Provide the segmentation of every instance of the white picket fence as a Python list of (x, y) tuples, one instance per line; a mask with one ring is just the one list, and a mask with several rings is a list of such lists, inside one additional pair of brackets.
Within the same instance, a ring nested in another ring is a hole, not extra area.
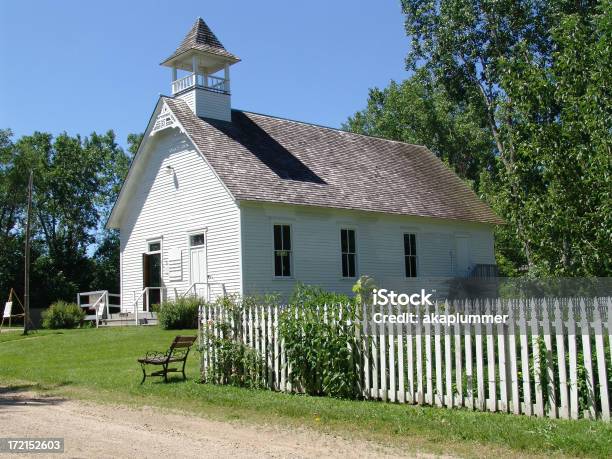
[[(527, 300), (479, 302), (465, 301), (447, 302), (424, 308), (420, 314), (506, 314), (508, 318), (505, 324), (390, 324), (376, 324), (366, 319), (359, 328), (361, 387), (364, 398), (451, 408), (456, 407), (568, 419), (589, 418), (610, 421), (610, 378), (612, 374), (612, 298), (586, 299)], [(279, 335), (279, 319), (283, 305), (244, 305), (230, 316), (222, 306), (208, 304), (200, 308), (202, 359), (202, 373), (204, 377), (215, 362), (215, 350), (208, 345), (207, 333), (219, 337), (226, 333), (220, 323), (229, 324), (237, 340), (256, 350), (266, 364), (261, 371), (261, 378), (270, 389), (286, 392), (296, 392), (300, 389), (291, 385), (291, 368), (287, 365), (283, 342)], [(362, 317), (372, 317), (373, 312), (396, 313), (389, 307), (363, 307)], [(346, 317), (328, 317), (324, 320), (352, 320)]]

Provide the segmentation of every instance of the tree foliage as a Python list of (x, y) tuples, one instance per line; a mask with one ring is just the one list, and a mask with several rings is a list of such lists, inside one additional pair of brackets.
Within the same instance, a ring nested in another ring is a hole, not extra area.
[(367, 108), (349, 119), (347, 128), (354, 131), (425, 144), (473, 185), (508, 223), (497, 230), (497, 259), (503, 273), (514, 274), (525, 268), (533, 275), (609, 275), (612, 270), (612, 225), (610, 208), (611, 144), (611, 116), (609, 76), (611, 72), (611, 0), (581, 2), (530, 0), (402, 0), (406, 31), (412, 43), (405, 62), (413, 75), (401, 84), (392, 82), (388, 88), (371, 90)]
[[(23, 237), (25, 218), (27, 181), (30, 169), (34, 174), (32, 225), (32, 256), (31, 285), (32, 305), (43, 307), (58, 299), (73, 300), (78, 289), (105, 288), (109, 285), (93, 285), (95, 281), (117, 279), (118, 263), (112, 270), (110, 263), (115, 263), (118, 251), (117, 237), (103, 230), (103, 224), (116, 197), (128, 165), (128, 158), (116, 143), (114, 133), (110, 131), (103, 135), (93, 133), (89, 137), (71, 136), (65, 133), (53, 138), (50, 134), (37, 132), (29, 136), (24, 136), (13, 142), (11, 131), (0, 131), (0, 239), (0, 257), (2, 269), (0, 273), (0, 293), (14, 286), (20, 294), (23, 281)], [(99, 258), (90, 256), (97, 243)]]

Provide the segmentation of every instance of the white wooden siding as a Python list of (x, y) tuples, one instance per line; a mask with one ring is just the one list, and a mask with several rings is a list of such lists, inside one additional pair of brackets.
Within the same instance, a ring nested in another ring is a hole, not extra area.
[(227, 121), (231, 121), (231, 104), (230, 95), (197, 88), (195, 88), (176, 97), (184, 100), (188, 105), (198, 116), (223, 120)]
[[(365, 274), (372, 276), (379, 287), (403, 291), (413, 288), (436, 288), (435, 278), (448, 278), (454, 276), (455, 238), (457, 234), (469, 236), (469, 264), (495, 264), (492, 225), (463, 222), (328, 209), (256, 203), (241, 203), (241, 219), (243, 254), (243, 289), (246, 295), (276, 292), (285, 297), (290, 294), (297, 281), (320, 286), (327, 290), (350, 294), (355, 279), (343, 279), (341, 273), (340, 238), (340, 228), (347, 227), (356, 229), (357, 261), (357, 276)], [(272, 227), (273, 223), (287, 223), (292, 225), (292, 279), (274, 278)], [(403, 233), (415, 233), (417, 238), (418, 278), (410, 279), (405, 278), (403, 238)]]
[(176, 97), (185, 101), (189, 107), (194, 113), (195, 111), (195, 103), (196, 93), (195, 88), (191, 90), (187, 91), (177, 96)]
[[(175, 128), (158, 133), (148, 141), (152, 143), (141, 160), (145, 167), (138, 176), (138, 183), (129, 199), (129, 207), (122, 219), (120, 231), (121, 237), (121, 283), (122, 309), (130, 312), (134, 291), (137, 295), (142, 289), (142, 253), (146, 251), (146, 240), (153, 238), (162, 238), (162, 283), (168, 290), (168, 295), (172, 298), (175, 288), (180, 294), (190, 286), (190, 269), (188, 233), (206, 228), (208, 274), (211, 282), (221, 282), (226, 284), (228, 292), (240, 293), (240, 213), (238, 207), (226, 189), (188, 139)], [(182, 249), (182, 279), (170, 280), (168, 265), (168, 256), (171, 249)], [(168, 174), (167, 165), (173, 168), (173, 174)]]

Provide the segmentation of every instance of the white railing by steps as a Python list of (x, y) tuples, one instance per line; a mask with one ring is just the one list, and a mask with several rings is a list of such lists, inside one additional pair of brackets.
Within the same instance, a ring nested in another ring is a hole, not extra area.
[[(160, 303), (166, 300), (166, 287), (145, 287), (136, 297), (136, 292), (133, 292), (134, 298), (132, 303), (132, 307), (134, 312), (135, 320), (135, 324), (139, 325), (138, 318), (139, 311), (138, 304), (144, 297), (146, 300), (146, 304), (149, 310), (151, 306), (150, 299), (150, 292), (154, 290), (159, 290), (160, 294)], [(144, 307), (143, 308), (143, 312), (145, 312)]]
[[(81, 292), (77, 294), (77, 304), (82, 308), (94, 309), (97, 329), (101, 321), (110, 313), (109, 306), (115, 306), (120, 307), (122, 302), (111, 303), (111, 299), (120, 299), (121, 295), (111, 293), (107, 290), (97, 290), (99, 291)], [(227, 292), (225, 284), (220, 282), (193, 282), (186, 291), (180, 294), (174, 288), (174, 299), (190, 296), (200, 297), (207, 302), (211, 301), (216, 289), (221, 292), (221, 296), (227, 296)], [(133, 297), (131, 305), (134, 315), (134, 321), (135, 325), (139, 325), (140, 312), (145, 312), (144, 305), (148, 305), (149, 311), (151, 306), (151, 291), (156, 290), (160, 291), (160, 303), (167, 300), (167, 287), (147, 287), (139, 292), (133, 292)], [(90, 304), (90, 297), (96, 297), (94, 302)], [(86, 303), (82, 301), (83, 296), (88, 298)], [(205, 288), (205, 295), (200, 294)]]
[[(96, 328), (98, 328), (100, 320), (104, 318), (104, 314), (109, 312), (110, 300), (111, 297), (116, 298), (120, 298), (120, 294), (113, 294), (106, 290), (98, 290), (100, 291), (80, 292), (77, 295), (77, 304), (82, 308), (94, 309), (96, 318)], [(89, 296), (96, 296), (98, 297), (94, 303), (89, 303)], [(80, 299), (84, 296), (88, 296), (88, 303), (82, 303)]]
[(103, 315), (105, 307), (108, 303), (108, 299), (107, 297), (108, 293), (103, 294), (105, 295), (100, 296), (92, 306), (92, 308), (94, 308), (96, 315), (96, 328), (100, 327), (99, 326), (100, 317)]
[(211, 297), (211, 288), (217, 286), (221, 287), (222, 295), (224, 298), (227, 294), (225, 284), (216, 282), (212, 283), (210, 282), (193, 282), (190, 286), (185, 292), (177, 297), (183, 298), (189, 295), (198, 296), (197, 287), (200, 286), (205, 286), (206, 292), (205, 301), (210, 301)]

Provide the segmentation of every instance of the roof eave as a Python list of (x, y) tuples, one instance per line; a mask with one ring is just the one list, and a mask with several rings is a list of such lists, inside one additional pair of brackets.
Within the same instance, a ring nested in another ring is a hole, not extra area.
[(495, 214), (492, 214), (491, 218), (470, 218), (451, 216), (429, 215), (414, 213), (408, 213), (400, 211), (377, 210), (348, 206), (326, 205), (309, 204), (298, 202), (276, 200), (237, 195), (236, 202), (270, 204), (292, 206), (299, 206), (323, 209), (333, 209), (349, 211), (398, 216), (430, 219), (446, 221), (450, 221), (471, 223), (495, 226), (504, 225), (507, 223)]
[(172, 63), (182, 56), (192, 51), (196, 51), (199, 53), (208, 54), (227, 61), (230, 65), (237, 63), (242, 60), (236, 56), (232, 55), (229, 56), (224, 54), (205, 51), (194, 48), (191, 48), (184, 51), (178, 53), (174, 53), (169, 57), (160, 63), (159, 65), (164, 66), (172, 66)]

